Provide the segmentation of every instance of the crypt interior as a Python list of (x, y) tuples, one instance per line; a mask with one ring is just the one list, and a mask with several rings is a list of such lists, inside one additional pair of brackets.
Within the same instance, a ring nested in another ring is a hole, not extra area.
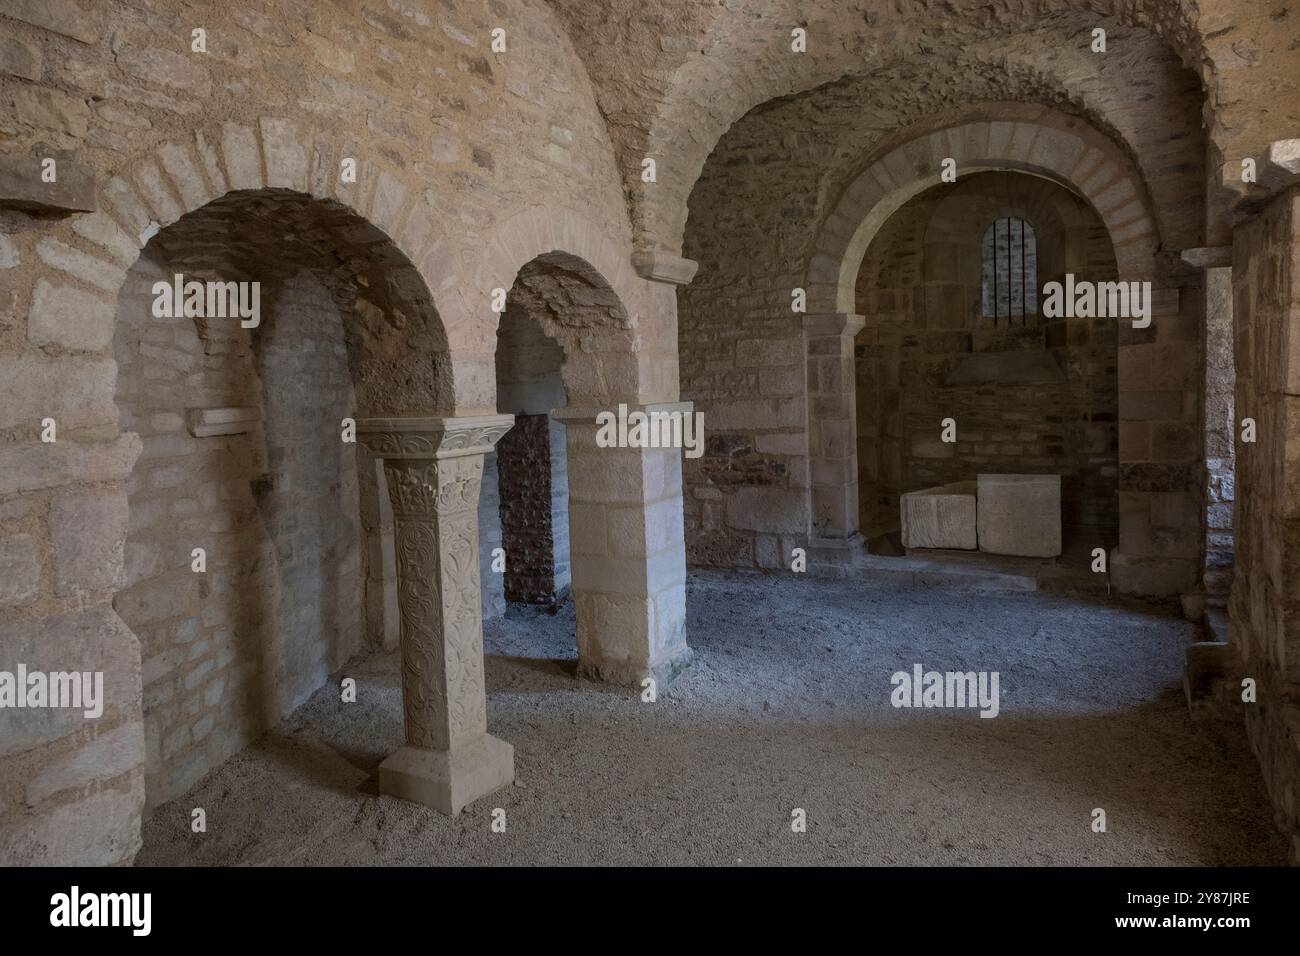
[[(0, 733), (0, 865), (1296, 865), (1300, 855), (1300, 11), (1270, 1), (634, 0), (0, 0)], [(58, 675), (102, 676), (98, 711), (57, 698)]]

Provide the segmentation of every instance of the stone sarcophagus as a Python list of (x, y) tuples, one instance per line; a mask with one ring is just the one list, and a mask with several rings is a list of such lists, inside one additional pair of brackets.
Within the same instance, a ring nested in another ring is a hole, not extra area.
[(902, 542), (905, 548), (928, 548), (974, 550), (977, 546), (977, 483), (972, 481), (954, 483), (904, 494), (900, 501)]
[(977, 505), (979, 546), (981, 550), (996, 554), (1038, 557), (1056, 557), (1062, 551), (1060, 475), (980, 474), (977, 478)]

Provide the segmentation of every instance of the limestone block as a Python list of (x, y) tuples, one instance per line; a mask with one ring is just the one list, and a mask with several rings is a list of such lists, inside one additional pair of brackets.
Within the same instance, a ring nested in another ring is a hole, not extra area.
[(144, 739), (142, 722), (132, 720), (96, 736), (78, 749), (45, 765), (27, 786), (25, 797), (27, 803), (34, 806), (53, 794), (63, 791), (79, 789), (97, 781), (108, 780), (135, 769), (144, 763)]
[(252, 431), (260, 421), (260, 411), (252, 407), (224, 407), (222, 408), (194, 408), (187, 411), (188, 428), (192, 436), (199, 438), (246, 433)]
[(116, 367), (112, 359), (94, 359), (84, 356), (62, 356), (54, 358), (28, 354), (24, 355), (0, 357), (0, 381), (6, 382), (10, 397), (0, 409), (0, 429), (22, 425), (36, 426), (47, 416), (55, 419), (60, 430), (114, 421), (116, 413), (114, 398)]
[(103, 713), (100, 718), (86, 718), (84, 708), (0, 708), (0, 757), (22, 753), (81, 730), (92, 722), (119, 714), (138, 714), (142, 697), (140, 673), (140, 650), (136, 637), (110, 608), (103, 607), (69, 614), (30, 619), (6, 625), (5, 640), (0, 642), (0, 670), (16, 673), (19, 663), (25, 664), (28, 672), (103, 672)]
[(84, 99), (51, 88), (15, 85), (10, 88), (0, 101), (3, 107), (0, 111), (0, 127), (9, 134), (29, 128), (56, 136), (56, 145), (66, 145), (72, 141), (84, 139), (88, 131), (91, 112)]
[(41, 76), (43, 57), (39, 48), (16, 37), (0, 36), (0, 72), (39, 82)]
[(88, 44), (96, 43), (102, 18), (98, 11), (68, 0), (7, 0), (4, 6), (4, 14), (9, 17), (64, 35)]
[(260, 122), (266, 160), (268, 186), (306, 191), (308, 184), (308, 137), (302, 127), (290, 121), (263, 117)]
[(187, 209), (197, 209), (213, 198), (188, 148), (177, 144), (166, 144), (159, 151), (164, 171), (175, 185)]
[(436, 751), (404, 746), (382, 762), (379, 769), (381, 793), (429, 806), (449, 815), (456, 815), (468, 804), (514, 782), (513, 746), (490, 735), (484, 734), (449, 751)]
[(1061, 553), (1060, 475), (1014, 475), (982, 474), (977, 477), (977, 508), (979, 548), (997, 554), (1043, 557), (1054, 557)]
[(900, 500), (901, 524), (904, 548), (937, 548), (974, 550), (977, 546), (976, 482), (966, 481), (903, 494)]
[(54, 502), (50, 511), (50, 534), (54, 549), (54, 568), (58, 594), (65, 595), (117, 586), (121, 582), (124, 566), (124, 544), (128, 523), (127, 498), (123, 493), (63, 496)]
[(34, 539), (29, 534), (10, 534), (0, 538), (0, 606), (20, 605), (29, 602), (39, 594), (40, 562)]
[(70, 286), (54, 286), (41, 278), (35, 289), (28, 321), (28, 338), (36, 346), (55, 345), (74, 350), (96, 351), (107, 347), (111, 341), (115, 308), (110, 302)]
[(125, 277), (125, 271), (121, 266), (105, 262), (51, 238), (46, 238), (37, 245), (37, 254), (44, 263), (115, 295)]
[(133, 432), (110, 442), (85, 443), (61, 440), (53, 443), (14, 444), (0, 449), (0, 496), (35, 490), (80, 480), (106, 481), (126, 478), (141, 451), (141, 440)]
[(110, 788), (102, 790), (79, 800), (57, 806), (48, 812), (24, 816), (12, 825), (0, 829), (0, 863), (13, 866), (100, 866), (129, 864), (140, 847), (140, 820), (145, 801), (143, 776), (134, 778), (127, 789)]
[(256, 135), (253, 130), (235, 123), (227, 122), (222, 125), (222, 149), (231, 189), (258, 189), (263, 187), (260, 150)]

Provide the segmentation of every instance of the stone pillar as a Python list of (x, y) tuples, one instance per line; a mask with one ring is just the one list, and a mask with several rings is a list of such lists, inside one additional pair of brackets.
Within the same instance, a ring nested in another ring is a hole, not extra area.
[(1205, 356), (1202, 389), (1205, 469), (1203, 480), (1205, 499), (1205, 545), (1201, 584), (1206, 605), (1215, 610), (1225, 609), (1232, 581), (1233, 565), (1233, 510), (1235, 494), (1234, 401), (1235, 377), (1231, 246), (1185, 249), (1180, 256), (1185, 262), (1204, 269), (1205, 292), (1204, 301)]
[[(573, 598), (576, 606), (579, 672), (589, 677), (637, 687), (645, 677), (653, 677), (662, 689), (690, 659), (685, 636), (685, 559), (680, 448), (639, 448), (599, 447), (597, 414), (618, 409), (567, 408), (551, 413), (566, 426), (569, 481), (569, 524)], [(627, 412), (692, 414), (691, 402), (627, 406)]]
[(1199, 403), (1202, 318), (1200, 305), (1168, 279), (1156, 278), (1152, 280), (1152, 318), (1149, 325), (1135, 328), (1129, 319), (1119, 319), (1118, 340), (1119, 395), (1119, 543), (1111, 552), (1110, 581), (1120, 593), (1162, 597), (1181, 596), (1198, 585), (1203, 538), (1201, 477), (1204, 467)]
[(803, 337), (806, 362), (807, 407), (811, 508), (810, 547), (834, 555), (837, 562), (850, 561), (860, 546), (854, 339), (865, 323), (864, 316), (851, 313), (806, 314), (803, 320)]
[(406, 744), (380, 764), (380, 792), (424, 804), (454, 816), (467, 804), (513, 781), (513, 747), (486, 732), (477, 508), (485, 455), (513, 424), (511, 415), (453, 418), (428, 417), (363, 419), (357, 421), (357, 440), (382, 461), (393, 512), (400, 620), (402, 687)]

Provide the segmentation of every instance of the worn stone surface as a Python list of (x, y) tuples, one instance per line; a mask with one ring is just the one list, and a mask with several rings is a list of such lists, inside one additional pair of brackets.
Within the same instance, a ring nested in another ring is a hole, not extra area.
[[(135, 724), (144, 750), (73, 722), (7, 726), (0, 780), (0, 849), (21, 861), (126, 862), (135, 851), (141, 802), (180, 793), (341, 671), (359, 650), (397, 642), (399, 544), (376, 460), (341, 439), (345, 416), (485, 416), (512, 399), (499, 367), (502, 293), (541, 327), (554, 402), (508, 413), (584, 412), (547, 426), (550, 492), (532, 496), (527, 526), (549, 515), (552, 586), (559, 593), (569, 553), (581, 671), (627, 684), (672, 676), (687, 658), (684, 547), (697, 563), (778, 571), (798, 548), (850, 549), (866, 496), (892, 517), (899, 493), (995, 470), (1058, 472), (1069, 519), (1110, 547), (1116, 588), (1165, 595), (1227, 587), (1235, 533), (1257, 582), (1233, 603), (1273, 702), (1248, 719), (1280, 807), (1296, 766), (1286, 548), (1269, 550), (1265, 529), (1288, 528), (1292, 492), (1283, 459), (1300, 360), (1289, 354), (1285, 214), (1231, 176), (1243, 157), (1273, 157), (1267, 176), (1289, 171), (1300, 126), (1295, 25), (1261, 0), (988, 6), (979, 0), (896, 5), (757, 0), (747, 3), (456, 0), (329, 5), (228, 3), (204, 11), (209, 53), (186, 51), (193, 4), (10, 0), (0, 10), (0, 337), (0, 533), (5, 541), (0, 629), (27, 644), (37, 634), (65, 667), (119, 651), (132, 661), (107, 730)], [(1156, 284), (1151, 326), (1051, 323), (993, 333), (968, 324), (971, 241), (955, 227), (993, 210), (973, 202), (935, 221), (955, 228), (868, 250), (875, 235), (899, 237), (896, 212), (934, 185), (942, 158), (959, 158), (957, 195), (986, 170), (1028, 171), (1067, 188), (1090, 225), (1044, 218), (1042, 255)], [(1221, 288), (1178, 259), (1177, 251), (1231, 246), (1255, 291), (1237, 328), (1237, 410), (1261, 423), (1254, 469), (1234, 476), (1225, 447), (1223, 362)], [(586, 424), (599, 408), (666, 405), (686, 399), (706, 415), (705, 454), (597, 447)], [(260, 283), (261, 322), (247, 329), (227, 316), (155, 317), (151, 282), (182, 272), (194, 280)], [(189, 430), (193, 409), (258, 408), (257, 417)], [(488, 606), (498, 599), (469, 579), (485, 560), (480, 548), (454, 577)], [(820, 321), (873, 312), (859, 340)], [(1100, 24), (1111, 38), (1105, 57), (1078, 41)], [(487, 29), (506, 19), (510, 51), (491, 51)], [(931, 433), (949, 413), (959, 422), (955, 447)], [(1230, 211), (1268, 220), (1230, 236)], [(808, 53), (788, 49), (794, 23), (808, 29)], [(43, 157), (58, 159), (56, 183), (34, 175)], [(43, 418), (57, 420), (58, 441), (40, 441)], [(503, 496), (480, 503), (499, 524)], [(205, 548), (207, 570), (191, 570), (193, 548)], [(922, 283), (899, 281), (920, 259)], [(482, 666), (472, 633), (467, 667)]]
[(0, 606), (25, 605), (39, 594), (41, 569), (39, 554), (35, 540), (28, 534), (8, 534), (0, 539)]
[[(1116, 267), (1109, 238), (1096, 214), (1062, 187), (1035, 177), (990, 173), (972, 177), (956, 187), (936, 187), (914, 198), (890, 219), (868, 249), (857, 284), (859, 307), (869, 320), (856, 345), (857, 442), (862, 524), (868, 534), (892, 527), (900, 491), (973, 478), (979, 472), (1054, 471), (1062, 476), (1062, 523), (1076, 537), (1105, 548), (1117, 536), (1118, 377), (1116, 322), (1112, 319), (1050, 318), (1041, 313), (1042, 286), (1069, 273), (1092, 282), (1114, 279)], [(986, 265), (981, 246), (986, 230), (1004, 216), (1018, 216), (1037, 234), (1035, 276), (1027, 279), (1036, 300), (1027, 310), (988, 315), (981, 294)], [(950, 416), (956, 424), (956, 442), (942, 444), (940, 423)]]
[(977, 481), (977, 507), (979, 544), (981, 549), (992, 553), (1036, 557), (1054, 557), (1061, 553), (1061, 514), (1060, 475), (1007, 475), (979, 474)]
[[(1293, 370), (1300, 366), (1300, 298), (1300, 190), (1294, 189), (1273, 201), (1263, 215), (1235, 232), (1232, 275), (1236, 365), (1235, 409), (1239, 422), (1236, 429), (1235, 564), (1229, 607), (1231, 622), (1230, 638), (1240, 654), (1241, 674), (1256, 681), (1256, 702), (1244, 705), (1246, 725), (1281, 825), (1295, 852), (1300, 851), (1300, 811), (1293, 798), (1300, 786), (1300, 726), (1296, 703), (1300, 688), (1300, 627), (1294, 600), (1297, 589), (1297, 489), (1300, 485), (1300, 400), (1295, 395)], [(1255, 442), (1245, 443), (1242, 423), (1249, 417), (1256, 425)]]
[(962, 482), (904, 494), (900, 500), (902, 541), (905, 548), (975, 549), (977, 545), (976, 482)]

